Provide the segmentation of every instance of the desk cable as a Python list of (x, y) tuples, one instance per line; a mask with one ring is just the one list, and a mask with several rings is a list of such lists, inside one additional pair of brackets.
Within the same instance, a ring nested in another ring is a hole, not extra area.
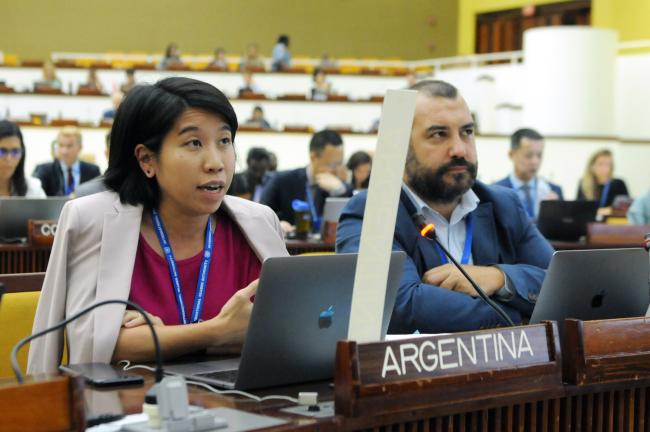
[[(298, 399), (283, 395), (273, 395), (261, 397), (239, 390), (220, 390), (213, 387), (208, 384), (190, 380), (186, 380), (186, 384), (194, 385), (205, 389), (211, 392), (221, 395), (239, 395), (253, 400), (257, 402), (262, 402), (268, 400), (280, 399), (283, 400), (298, 404), (299, 400)], [(133, 364), (133, 366), (129, 360), (121, 360), (117, 363), (125, 372), (134, 369), (144, 369), (150, 371), (155, 371), (155, 368), (147, 365), (139, 364)]]

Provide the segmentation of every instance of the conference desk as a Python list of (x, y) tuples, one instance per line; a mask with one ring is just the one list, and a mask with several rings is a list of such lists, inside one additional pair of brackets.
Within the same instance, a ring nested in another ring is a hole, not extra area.
[[(335, 385), (328, 381), (301, 384), (250, 392), (257, 396), (282, 395), (296, 397), (300, 391), (318, 391), (320, 403), (335, 403), (333, 412), (323, 406), (323, 417), (316, 418), (285, 412), (284, 408), (296, 406), (291, 402), (277, 399), (258, 402), (238, 396), (217, 395), (199, 387), (189, 386), (189, 403), (207, 408), (228, 408), (284, 420), (284, 424), (265, 429), (271, 431), (514, 431), (650, 431), (650, 372), (647, 367), (650, 354), (650, 322), (643, 318), (581, 322), (573, 319), (564, 345), (559, 343), (556, 323), (434, 336), (399, 341), (358, 344), (348, 341), (338, 342)], [(377, 384), (370, 376), (378, 371), (377, 356), (371, 357), (370, 352), (382, 354), (383, 349), (392, 344), (423, 345), (421, 341), (448, 343), (449, 337), (472, 338), (511, 331), (528, 332), (533, 347), (540, 352), (533, 362), (528, 364), (514, 358), (498, 367), (478, 370), (472, 367), (455, 371), (402, 372), (402, 377)], [(154, 381), (152, 372), (138, 369), (131, 371), (145, 377), (145, 385), (106, 390), (86, 388), (84, 392), (85, 419), (105, 414), (140, 414), (145, 394)]]
[[(250, 118), (254, 107), (259, 105), (263, 107), (266, 119), (277, 128), (281, 129), (288, 125), (305, 125), (317, 130), (328, 128), (344, 127), (363, 132), (370, 130), (374, 121), (381, 116), (381, 102), (359, 101), (335, 101), (287, 100), (269, 99), (255, 100), (232, 98), (231, 102), (239, 120)], [(9, 112), (12, 119), (29, 119), (32, 114), (44, 114), (47, 119), (73, 119), (83, 123), (97, 124), (105, 111), (112, 107), (110, 96), (80, 96), (63, 94), (55, 95), (28, 93), (15, 93), (13, 94), (4, 94), (0, 100), (0, 113)]]
[[(46, 246), (35, 246), (27, 244), (0, 244), (0, 274), (11, 273), (25, 273), (42, 272), (46, 271), (48, 261), (50, 254), (50, 247)], [(312, 239), (308, 240), (286, 240), (287, 249), (290, 255), (298, 255), (306, 253), (330, 253), (335, 251), (335, 244), (330, 242), (324, 242), (320, 240)], [(603, 244), (580, 242), (566, 242), (552, 241), (551, 244), (556, 250), (578, 250), (608, 248), (622, 248), (631, 247), (630, 244)]]

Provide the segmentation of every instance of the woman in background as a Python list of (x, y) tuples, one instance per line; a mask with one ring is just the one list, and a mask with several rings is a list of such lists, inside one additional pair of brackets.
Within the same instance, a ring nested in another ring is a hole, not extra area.
[(624, 181), (613, 177), (614, 171), (614, 165), (612, 153), (606, 148), (595, 153), (590, 157), (579, 185), (577, 196), (577, 200), (599, 201), (599, 214), (605, 216), (611, 213), (611, 206), (616, 196), (622, 195), (627, 196), (628, 191)]
[[(138, 85), (129, 92), (118, 109), (111, 133), (109, 166), (105, 174), (106, 191), (71, 200), (62, 211), (34, 323), (34, 332), (40, 331), (98, 301), (110, 299), (130, 300), (142, 306), (154, 319), (163, 354), (167, 358), (204, 350), (222, 353), (241, 346), (247, 329), (262, 262), (268, 257), (288, 255), (277, 216), (270, 208), (225, 194), (231, 184), (235, 168), (234, 140), (238, 125), (234, 110), (222, 92), (207, 83), (187, 78), (166, 78), (153, 85)], [(140, 315), (120, 305), (111, 305), (95, 310), (66, 327), (70, 363), (107, 362), (122, 360), (153, 361), (155, 352), (150, 332)], [(52, 333), (30, 343), (28, 373), (57, 371), (63, 348), (63, 334)]]
[(355, 191), (369, 188), (368, 187), (372, 161), (371, 157), (366, 151), (357, 151), (351, 155), (346, 165), (351, 174), (351, 182), (352, 186)]
[(4, 120), (0, 122), (0, 197), (14, 196), (18, 196), (30, 198), (47, 198), (41, 186), (40, 180), (32, 177), (25, 177), (24, 171), (24, 167), (26, 156), (25, 147), (22, 134), (18, 126), (14, 123), (9, 121)]
[(44, 62), (42, 71), (43, 73), (42, 79), (35, 83), (35, 88), (45, 87), (57, 89), (62, 91), (62, 84), (60, 80), (56, 74), (56, 69), (54, 65), (51, 61)]

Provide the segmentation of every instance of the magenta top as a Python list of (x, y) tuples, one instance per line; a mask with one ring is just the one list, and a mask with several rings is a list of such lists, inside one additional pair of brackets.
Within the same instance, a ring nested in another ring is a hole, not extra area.
[[(236, 291), (247, 286), (251, 282), (259, 277), (261, 264), (238, 226), (225, 211), (218, 211), (217, 216), (216, 228), (214, 232), (214, 250), (209, 272), (204, 304), (201, 315), (201, 320), (208, 320), (219, 314), (222, 307)], [(181, 323), (168, 266), (164, 256), (159, 256), (140, 234), (133, 272), (129, 300), (139, 304), (148, 312), (161, 318), (165, 325), (177, 325)], [(191, 315), (203, 253), (201, 250), (196, 256), (177, 261), (177, 265), (187, 317)]]

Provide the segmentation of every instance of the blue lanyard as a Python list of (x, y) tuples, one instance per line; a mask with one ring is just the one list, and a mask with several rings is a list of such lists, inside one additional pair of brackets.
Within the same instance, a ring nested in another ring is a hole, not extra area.
[(320, 228), (320, 219), (318, 215), (316, 210), (314, 201), (312, 197), (310, 185), (308, 182), (306, 185), (306, 195), (307, 201), (309, 205), (312, 218), (313, 231), (318, 231)]
[(603, 190), (602, 190), (600, 198), (599, 207), (605, 207), (610, 188), (611, 182), (612, 181), (608, 181), (604, 186)]
[(170, 274), (176, 299), (178, 309), (182, 324), (195, 323), (199, 322), (205, 298), (205, 293), (212, 255), (213, 249), (212, 224), (209, 216), (205, 234), (205, 242), (204, 251), (198, 278), (194, 303), (191, 314), (191, 320), (188, 321), (182, 294), (182, 290), (175, 259), (164, 228), (158, 212), (152, 208), (152, 218), (157, 236), (168, 264)]
[[(465, 241), (462, 258), (460, 264), (469, 264), (470, 257), (472, 245), (473, 235), (473, 220), (472, 213), (469, 213), (466, 217), (466, 234)], [(433, 242), (438, 252), (440, 257), (441, 265), (447, 264), (449, 260), (437, 243)]]

